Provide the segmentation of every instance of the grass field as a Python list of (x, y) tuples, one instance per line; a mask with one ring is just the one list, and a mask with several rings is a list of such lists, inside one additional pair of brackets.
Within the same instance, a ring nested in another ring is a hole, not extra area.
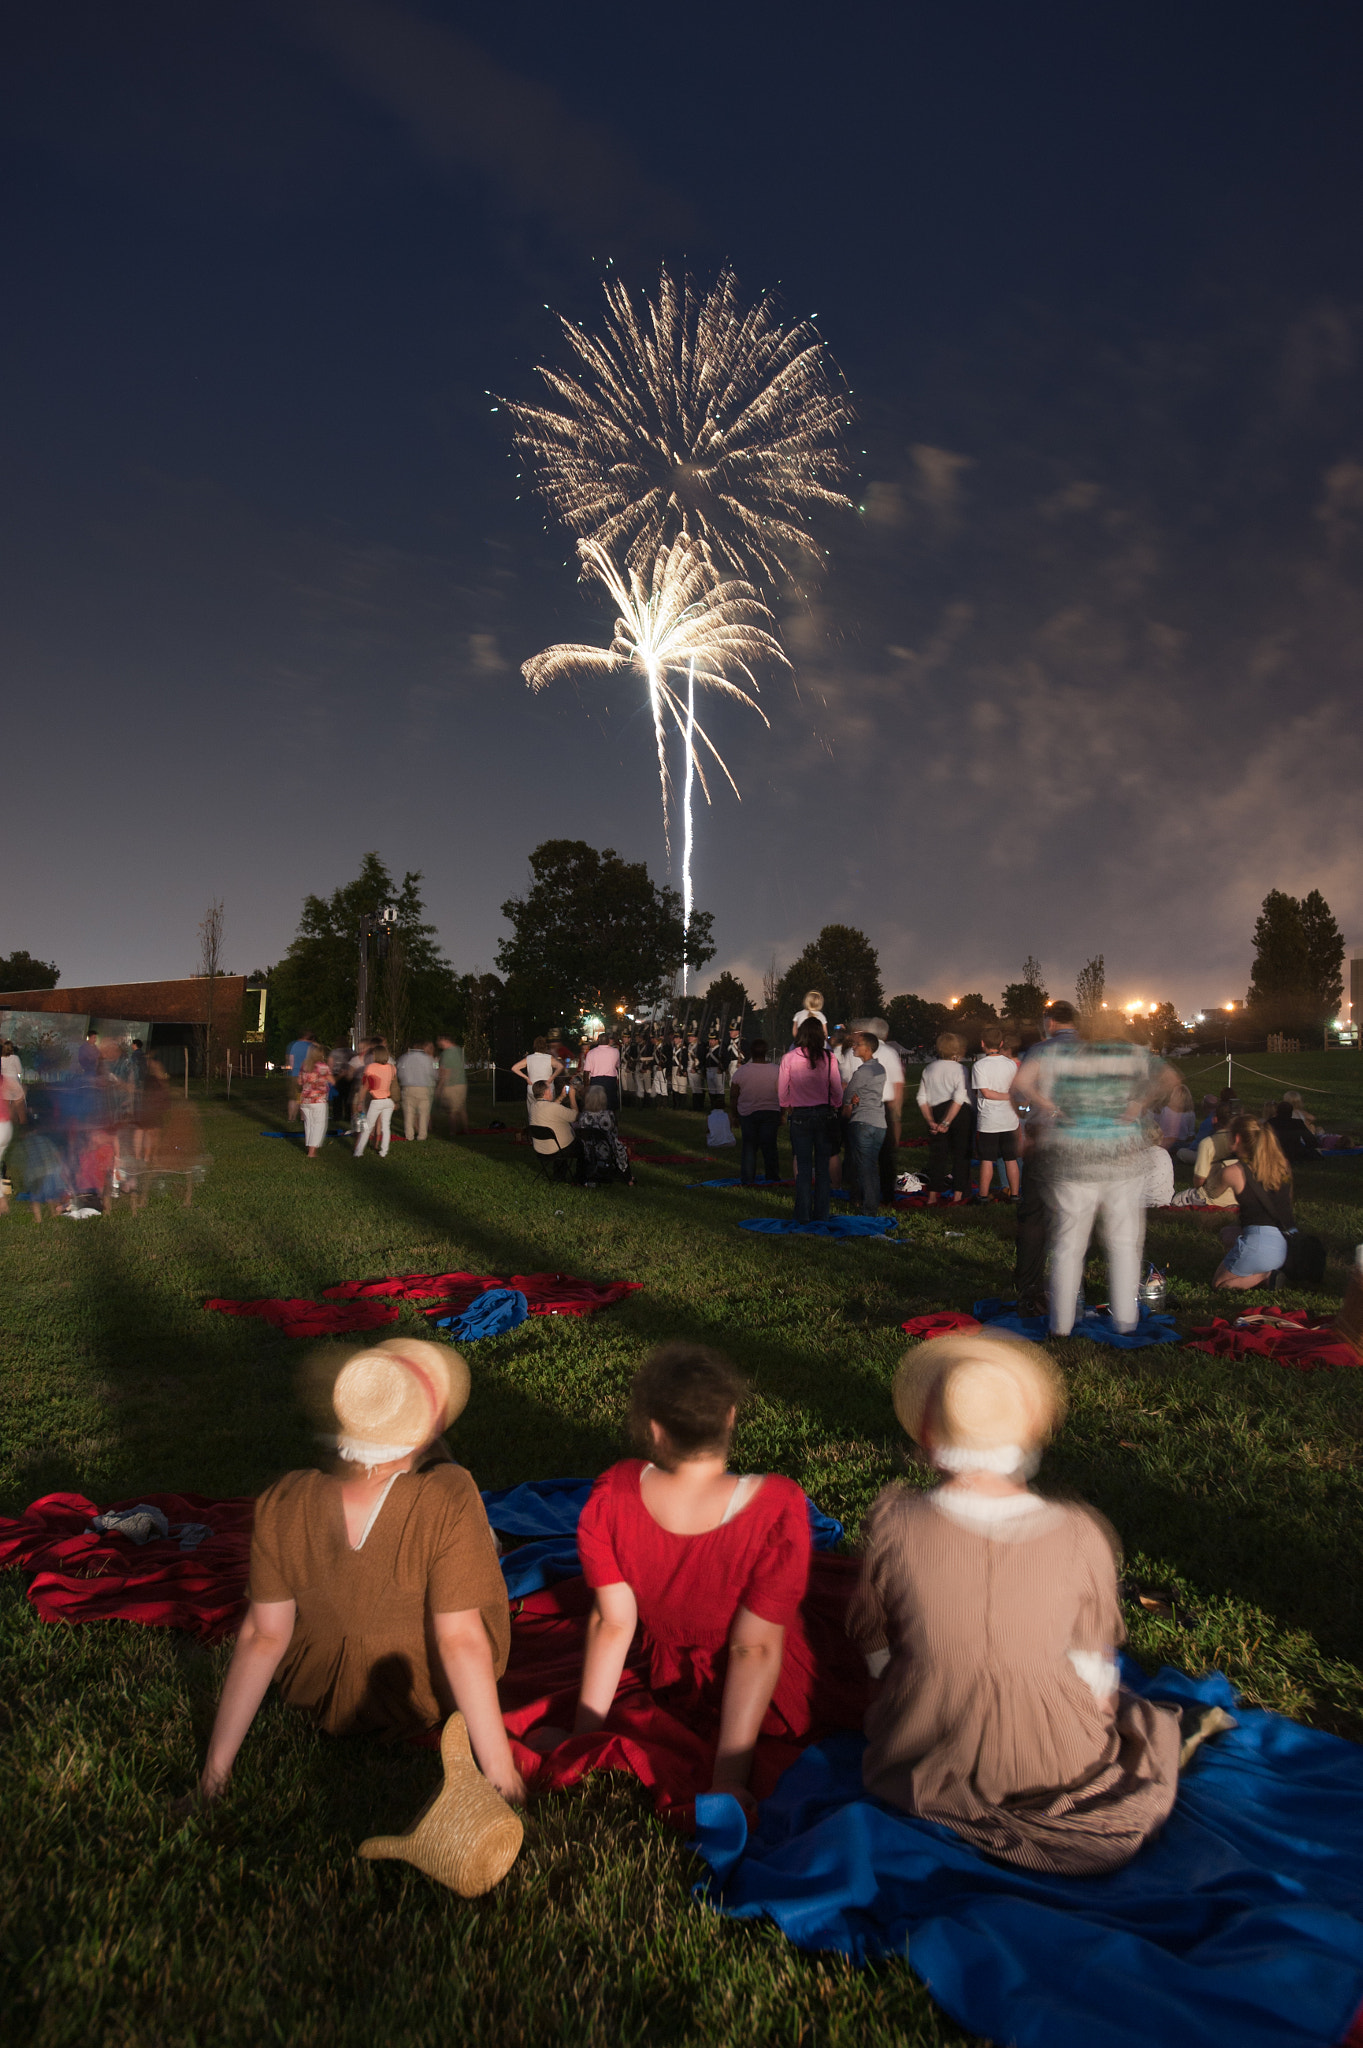
[[(608, 1778), (534, 1807), (521, 1860), (497, 1893), (468, 1905), (400, 1868), (358, 1862), (360, 1837), (406, 1823), (439, 1774), (433, 1753), (324, 1739), (272, 1702), (261, 1712), (224, 1805), (177, 1829), (168, 1802), (193, 1782), (227, 1654), (122, 1623), (66, 1630), (40, 1623), (14, 1574), (0, 1575), (0, 1715), (8, 1871), (0, 1912), (5, 2040), (57, 2044), (477, 2042), (959, 2044), (905, 1963), (864, 1971), (794, 1953), (771, 1929), (723, 1921), (689, 1896), (698, 1866), (630, 1781)], [(168, 1200), (86, 1225), (0, 1218), (4, 1396), (0, 1420), (0, 1511), (60, 1488), (105, 1500), (157, 1489), (249, 1494), (315, 1453), (295, 1384), (300, 1349), (262, 1325), (203, 1313), (205, 1295), (317, 1295), (332, 1282), (412, 1269), (543, 1270), (645, 1282), (645, 1290), (588, 1322), (542, 1318), (470, 1351), (475, 1386), (454, 1447), (484, 1486), (601, 1468), (620, 1454), (625, 1393), (634, 1365), (659, 1337), (685, 1334), (723, 1345), (756, 1383), (734, 1453), (740, 1468), (784, 1471), (852, 1529), (899, 1464), (888, 1390), (908, 1315), (1008, 1290), (1013, 1224), (1003, 1208), (908, 1214), (896, 1245), (764, 1239), (736, 1230), (739, 1216), (784, 1208), (787, 1198), (687, 1191), (687, 1168), (641, 1168), (636, 1191), (551, 1188), (505, 1139), (435, 1142), (355, 1163), (336, 1142), (310, 1167), (294, 1145), (262, 1139), (281, 1106), (271, 1083), (252, 1092), (203, 1105), (212, 1174), (189, 1211)], [(1363, 1376), (1227, 1363), (1170, 1347), (1125, 1354), (1073, 1342), (1058, 1345), (1073, 1405), (1040, 1484), (1080, 1493), (1108, 1514), (1125, 1540), (1127, 1581), (1171, 1598), (1172, 1617), (1128, 1606), (1132, 1646), (1143, 1662), (1222, 1668), (1250, 1700), (1363, 1740)], [(1321, 1294), (1273, 1299), (1332, 1311), (1363, 1228), (1363, 1158), (1302, 1171), (1298, 1214), (1328, 1242), (1332, 1262)], [(1249, 1107), (1283, 1081), (1310, 1088), (1329, 1128), (1363, 1129), (1363, 1058), (1334, 1054), (1251, 1061), (1271, 1081), (1235, 1076)], [(1217, 1240), (1190, 1222), (1159, 1218), (1149, 1250), (1170, 1272), (1170, 1308), (1187, 1323), (1210, 1315)], [(696, 1150), (701, 1121), (670, 1112), (626, 1126)]]

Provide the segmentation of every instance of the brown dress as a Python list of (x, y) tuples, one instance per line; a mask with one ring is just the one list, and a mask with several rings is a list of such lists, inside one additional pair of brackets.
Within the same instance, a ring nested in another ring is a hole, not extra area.
[(257, 1501), (248, 1592), (255, 1602), (296, 1601), (294, 1636), (276, 1675), (285, 1700), (309, 1713), (327, 1732), (408, 1735), (440, 1725), (454, 1706), (434, 1642), (433, 1615), (480, 1609), (497, 1677), (504, 1672), (509, 1650), (509, 1610), (504, 1578), (481, 1498), (469, 1473), (452, 1461), (442, 1440), (427, 1453), (421, 1469), (396, 1477), (360, 1549), (352, 1549), (347, 1534), (340, 1480), (313, 1470), (289, 1472)]
[(1125, 1635), (1118, 1603), (1112, 1538), (1099, 1517), (1082, 1505), (1050, 1503), (1031, 1493), (970, 1510), (981, 1497), (940, 1489), (925, 1494), (897, 1484), (882, 1492), (869, 1517), (867, 1554), (848, 1628), (864, 1646), (887, 1641), (891, 1660), (868, 1714), (863, 1779), (868, 1792), (923, 1818), (946, 1824), (981, 1850), (1027, 1869), (1092, 1873), (1120, 1866), (1165, 1822), (1175, 1799), (1180, 1738), (1178, 1712), (1116, 1689), (1111, 1653)]

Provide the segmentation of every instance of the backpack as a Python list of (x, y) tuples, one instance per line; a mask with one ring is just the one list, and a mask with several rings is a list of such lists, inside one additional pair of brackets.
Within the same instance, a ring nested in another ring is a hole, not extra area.
[(1316, 1235), (1296, 1229), (1287, 1236), (1287, 1254), (1282, 1273), (1283, 1280), (1290, 1286), (1309, 1289), (1319, 1287), (1324, 1278), (1327, 1255), (1323, 1241)]

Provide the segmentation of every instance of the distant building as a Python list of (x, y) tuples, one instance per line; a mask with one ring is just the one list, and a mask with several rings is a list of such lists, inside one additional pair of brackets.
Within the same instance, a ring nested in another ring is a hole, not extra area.
[[(209, 984), (206, 978), (190, 977), (177, 980), (0, 992), (0, 1019), (7, 1013), (44, 1013), (69, 1019), (85, 1018), (80, 1033), (113, 1020), (147, 1020), (152, 1048), (186, 1047), (194, 1055), (197, 1034), (209, 1020)], [(245, 975), (220, 975), (212, 983), (212, 1032), (214, 1064), (230, 1050), (238, 1063), (243, 1047), (263, 1042), (265, 990), (248, 988)]]

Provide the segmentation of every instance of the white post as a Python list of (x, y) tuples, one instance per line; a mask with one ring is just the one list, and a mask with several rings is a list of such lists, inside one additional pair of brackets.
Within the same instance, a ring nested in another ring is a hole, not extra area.
[(230, 1100), (232, 1069), (232, 1054), (229, 1046), (226, 1056), (226, 1094)]

